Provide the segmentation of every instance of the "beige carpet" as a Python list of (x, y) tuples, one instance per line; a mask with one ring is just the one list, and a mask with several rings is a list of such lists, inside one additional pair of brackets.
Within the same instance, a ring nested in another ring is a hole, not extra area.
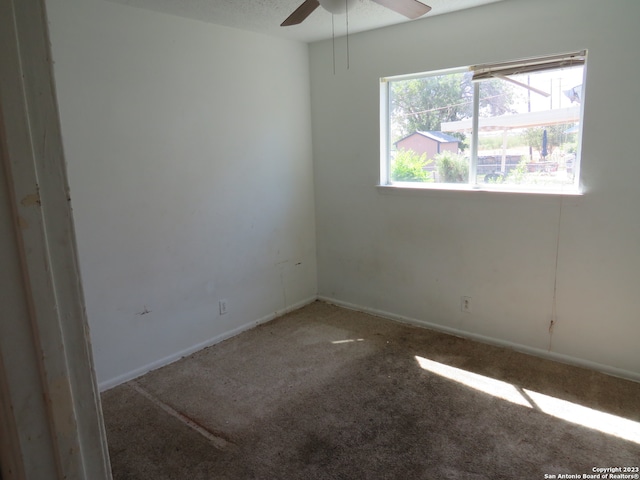
[[(102, 394), (114, 479), (308, 479), (544, 479), (546, 475), (593, 473), (592, 468), (640, 465), (640, 384), (423, 329), (409, 326), (319, 302), (315, 303)], [(588, 423), (603, 422), (606, 434)]]

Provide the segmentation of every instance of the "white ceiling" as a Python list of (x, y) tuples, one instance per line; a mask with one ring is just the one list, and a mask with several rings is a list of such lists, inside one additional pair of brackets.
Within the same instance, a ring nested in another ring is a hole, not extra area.
[[(114, 2), (207, 22), (305, 42), (311, 42), (332, 37), (331, 14), (321, 8), (316, 9), (301, 25), (285, 27), (279, 26), (304, 0), (109, 0)], [(409, 21), (404, 17), (369, 0), (359, 0), (349, 13), (349, 33), (355, 33)], [(431, 11), (422, 18), (427, 18), (437, 15), (504, 0), (420, 0), (432, 7)], [(346, 28), (345, 16), (336, 16), (335, 23), (336, 36), (344, 35)]]

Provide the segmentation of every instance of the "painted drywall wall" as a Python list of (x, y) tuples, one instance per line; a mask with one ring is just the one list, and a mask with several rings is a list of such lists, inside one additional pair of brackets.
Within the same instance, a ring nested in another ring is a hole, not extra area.
[[(134, 376), (314, 298), (316, 294), (316, 272), (308, 59), (307, 45), (138, 9), (101, 0), (49, 0), (47, 4), (60, 113), (81, 266), (98, 379), (103, 389)], [(218, 300), (226, 300), (228, 312), (219, 314)]]
[[(640, 96), (636, 94), (640, 68), (638, 60), (640, 1), (620, 0), (613, 3), (593, 0), (510, 0), (499, 3), (349, 37), (350, 65), (346, 70), (346, 39), (336, 41), (336, 74), (332, 73), (332, 42), (315, 43), (310, 46), (313, 141), (316, 194), (316, 221), (320, 296), (369, 310), (462, 333), (593, 366), (640, 380), (640, 329), (640, 223), (638, 219), (640, 164), (637, 142)], [(386, 193), (376, 186), (379, 180), (379, 77), (580, 50), (589, 50), (582, 159), (583, 197), (570, 197), (458, 192)], [(557, 319), (550, 333), (557, 253)], [(472, 297), (472, 314), (461, 312), (460, 302), (463, 295)]]

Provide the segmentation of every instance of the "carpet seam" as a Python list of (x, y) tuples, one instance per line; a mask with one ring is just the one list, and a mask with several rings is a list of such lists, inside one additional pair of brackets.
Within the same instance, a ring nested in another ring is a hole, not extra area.
[(205, 438), (217, 449), (222, 451), (227, 450), (232, 443), (202, 426), (153, 395), (142, 387), (138, 382), (132, 381), (127, 385), (132, 389), (141, 395), (168, 414)]

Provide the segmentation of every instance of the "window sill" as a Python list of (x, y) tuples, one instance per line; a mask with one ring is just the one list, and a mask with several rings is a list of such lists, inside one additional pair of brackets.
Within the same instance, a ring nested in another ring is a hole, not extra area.
[(383, 194), (434, 195), (438, 196), (448, 193), (453, 195), (476, 194), (497, 194), (547, 196), (564, 196), (579, 197), (585, 193), (577, 191), (573, 188), (565, 190), (549, 189), (537, 189), (529, 187), (515, 188), (510, 188), (506, 186), (498, 188), (480, 185), (474, 186), (466, 184), (422, 184), (403, 183), (388, 185), (380, 184), (376, 186), (379, 192)]

